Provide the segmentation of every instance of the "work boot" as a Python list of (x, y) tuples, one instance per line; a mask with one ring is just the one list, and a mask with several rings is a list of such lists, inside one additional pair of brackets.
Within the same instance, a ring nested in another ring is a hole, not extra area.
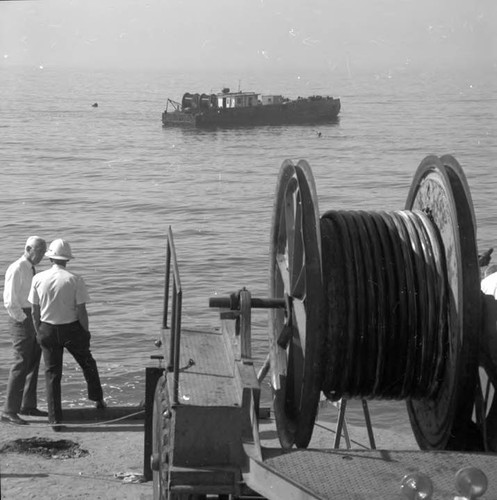
[(17, 425), (27, 425), (28, 423), (27, 421), (19, 417), (16, 413), (10, 412), (3, 412), (1, 416), (1, 421), (4, 422)]

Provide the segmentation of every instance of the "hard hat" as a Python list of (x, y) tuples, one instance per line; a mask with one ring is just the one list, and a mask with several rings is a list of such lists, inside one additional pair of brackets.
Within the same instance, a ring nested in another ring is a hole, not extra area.
[(53, 259), (60, 260), (69, 260), (74, 258), (72, 254), (71, 248), (68, 242), (62, 239), (57, 239), (52, 241), (47, 252), (46, 251), (45, 256)]

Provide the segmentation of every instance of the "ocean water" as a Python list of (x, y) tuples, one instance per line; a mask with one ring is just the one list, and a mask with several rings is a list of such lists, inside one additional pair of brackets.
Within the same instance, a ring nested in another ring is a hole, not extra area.
[[(478, 248), (497, 247), (496, 201), (497, 117), (497, 90), (495, 74), (470, 71), (396, 72), (385, 74), (341, 75), (330, 73), (216, 74), (116, 71), (87, 71), (56, 68), (0, 68), (0, 173), (2, 192), (0, 199), (0, 278), (3, 286), (3, 275), (9, 263), (20, 256), (27, 235), (37, 234), (49, 240), (61, 237), (70, 241), (76, 258), (68, 266), (84, 276), (93, 301), (88, 305), (93, 352), (98, 364), (108, 404), (136, 404), (144, 398), (144, 367), (154, 365), (149, 356), (158, 352), (153, 343), (159, 336), (162, 314), (166, 233), (169, 225), (173, 228), (183, 287), (183, 326), (212, 328), (219, 325), (217, 311), (208, 308), (208, 297), (232, 293), (245, 285), (255, 296), (267, 297), (269, 234), (277, 174), (284, 159), (307, 159), (315, 176), (321, 214), (330, 209), (402, 209), (416, 168), (427, 154), (452, 154), (462, 164), (471, 188), (478, 227)], [(330, 125), (265, 127), (202, 131), (161, 127), (161, 114), (168, 98), (179, 100), (184, 92), (214, 92), (225, 86), (294, 97), (316, 94), (340, 96), (342, 107), (339, 123)], [(63, 398), (65, 407), (87, 405), (83, 375), (68, 353), (64, 361)], [(404, 403), (372, 402), (374, 424), (406, 430)], [(0, 406), (3, 402), (11, 355), (6, 312), (0, 309)], [(253, 312), (254, 350), (258, 365), (267, 353), (266, 312)], [(40, 406), (44, 406), (44, 380), (40, 373)], [(361, 415), (352, 408), (350, 418), (361, 421)], [(265, 386), (264, 400), (270, 399)]]

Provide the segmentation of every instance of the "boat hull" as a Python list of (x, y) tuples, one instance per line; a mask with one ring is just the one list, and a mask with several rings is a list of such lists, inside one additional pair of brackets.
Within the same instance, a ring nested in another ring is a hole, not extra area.
[(163, 125), (168, 126), (216, 127), (276, 125), (295, 124), (311, 124), (337, 121), (341, 106), (340, 99), (327, 97), (316, 99), (299, 99), (278, 104), (236, 108), (217, 108), (194, 112), (176, 110), (172, 112), (165, 111), (162, 115)]

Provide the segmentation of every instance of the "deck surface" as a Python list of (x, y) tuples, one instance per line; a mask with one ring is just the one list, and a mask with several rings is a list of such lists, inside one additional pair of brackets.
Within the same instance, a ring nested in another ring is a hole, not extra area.
[(483, 499), (497, 499), (497, 456), (460, 453), (380, 450), (319, 450), (315, 449), (297, 450), (284, 454), (276, 453), (274, 449), (264, 449), (264, 468), (275, 476), (284, 477), (287, 482), (293, 483), (316, 498), (348, 500), (368, 499), (399, 500), (407, 498), (401, 495), (400, 485), (404, 475), (416, 472), (422, 472), (428, 475), (433, 482), (434, 492), (433, 500), (453, 500), (456, 493), (454, 471), (470, 466), (479, 468), (487, 475), (489, 487)]
[[(181, 336), (179, 387), (179, 401), (182, 405), (203, 406), (233, 406), (239, 403), (240, 399), (237, 383), (234, 376), (233, 361), (232, 357), (229, 353), (222, 333), (217, 331), (182, 329)], [(164, 330), (163, 334), (169, 346), (169, 330)], [(194, 364), (188, 367), (191, 359)]]
[(279, 447), (273, 419), (261, 421), (259, 426), (264, 462), (251, 462), (252, 479), (263, 488), (258, 490), (268, 498), (278, 498), (273, 495), (274, 491), (284, 492), (282, 498), (294, 498), (300, 494), (294, 492), (306, 492), (309, 498), (344, 500), (407, 500), (401, 494), (400, 485), (404, 475), (414, 472), (423, 472), (431, 478), (435, 492), (432, 500), (453, 500), (456, 494), (455, 473), (461, 468), (470, 466), (480, 468), (488, 476), (489, 488), (481, 500), (497, 500), (497, 455), (447, 452), (421, 452), (413, 436), (391, 430), (376, 428), (374, 432), (378, 450), (370, 450), (366, 428), (349, 425), (351, 449), (346, 449), (344, 439), (339, 450), (332, 449), (335, 436), (335, 422), (318, 420), (308, 449), (283, 452)]

